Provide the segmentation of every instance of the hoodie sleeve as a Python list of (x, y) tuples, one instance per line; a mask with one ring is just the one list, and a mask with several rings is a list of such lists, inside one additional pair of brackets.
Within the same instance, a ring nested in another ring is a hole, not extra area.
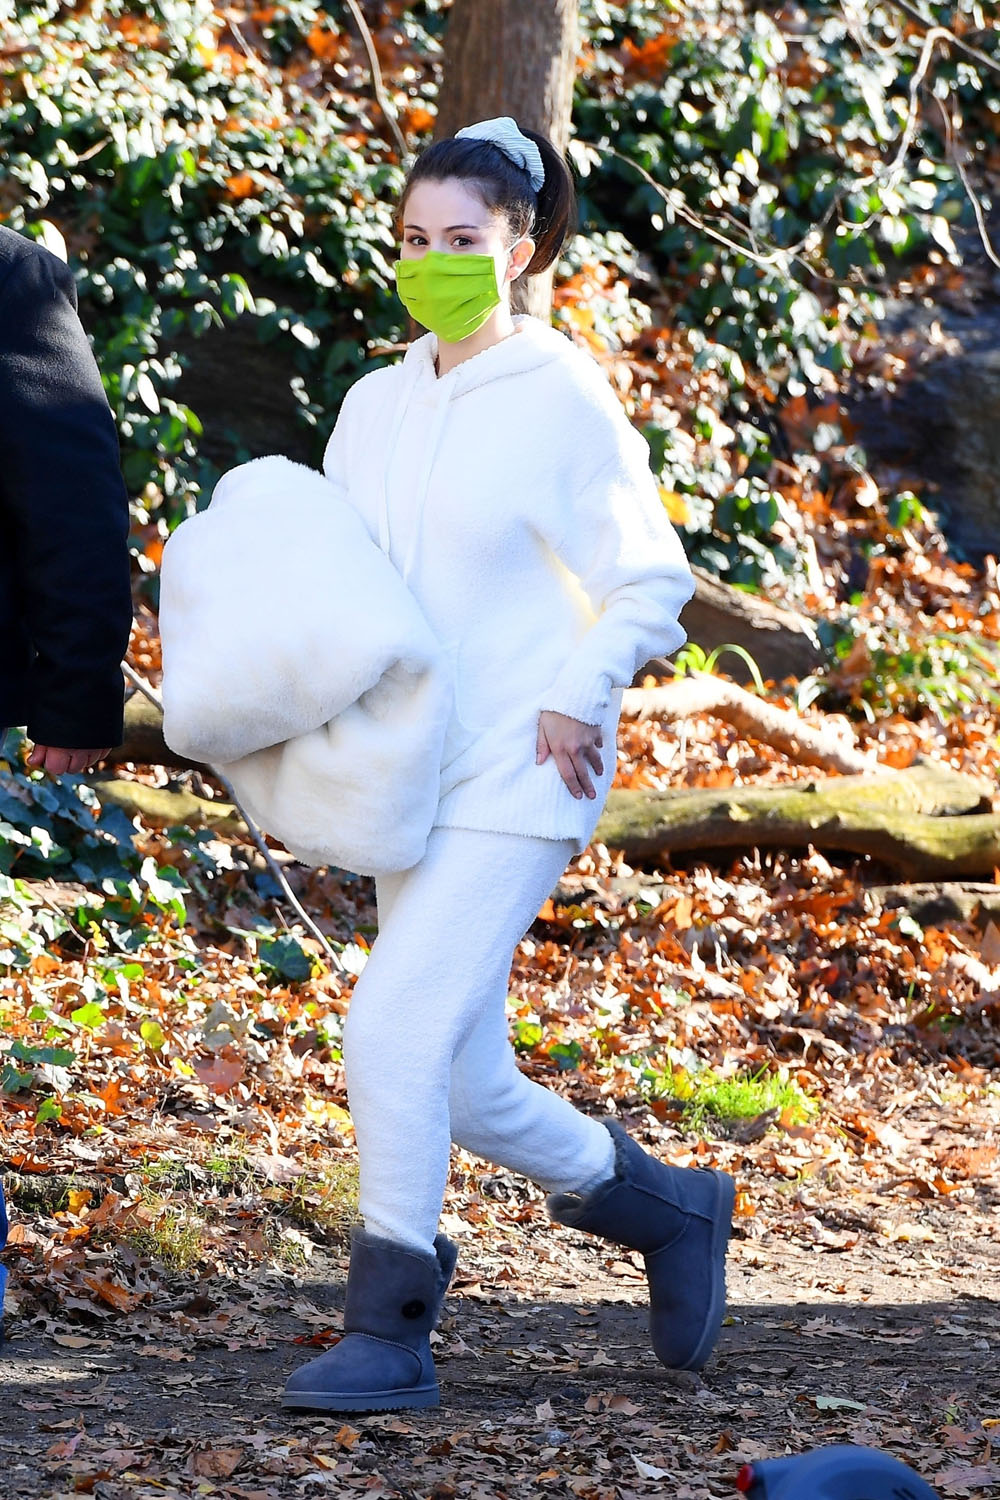
[(629, 424), (621, 433), (614, 458), (603, 466), (567, 508), (561, 534), (544, 536), (554, 553), (580, 581), (598, 618), (571, 652), (540, 706), (592, 725), (602, 724), (613, 690), (629, 686), (640, 667), (651, 658), (675, 651), (687, 637), (677, 618), (694, 591), (694, 580), (679, 538), (664, 511), (648, 462), (648, 449), (642, 436)]

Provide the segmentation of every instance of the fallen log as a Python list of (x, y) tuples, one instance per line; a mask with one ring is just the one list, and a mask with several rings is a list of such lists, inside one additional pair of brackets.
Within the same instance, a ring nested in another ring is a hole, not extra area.
[(594, 836), (609, 848), (623, 851), (630, 864), (657, 863), (673, 854), (713, 849), (800, 848), (807, 846), (871, 857), (908, 880), (991, 875), (1000, 862), (1000, 815), (978, 811), (990, 805), (985, 783), (933, 763), (921, 763), (889, 775), (827, 778), (793, 786), (652, 791), (627, 789), (612, 790)]
[(875, 886), (866, 888), (866, 897), (878, 908), (904, 911), (922, 926), (937, 926), (946, 921), (968, 922), (983, 931), (991, 922), (1000, 926), (1000, 885), (990, 882), (936, 882)]
[(127, 764), (162, 766), (167, 769), (209, 771), (207, 766), (186, 759), (169, 748), (163, 738), (161, 711), (139, 692), (133, 692), (125, 702), (124, 720), (125, 724), (123, 743), (110, 752), (103, 763), (109, 766)]
[(247, 837), (247, 828), (234, 806), (229, 802), (210, 800), (181, 789), (151, 787), (143, 783), (121, 779), (94, 778), (92, 784), (101, 802), (118, 806), (130, 817), (138, 815), (150, 826), (160, 828), (182, 825), (194, 829), (206, 828), (220, 833), (243, 838)]
[[(889, 775), (826, 778), (785, 786), (655, 791), (626, 789), (612, 790), (594, 838), (625, 855), (631, 864), (662, 865), (673, 853), (760, 848), (815, 848), (870, 856), (908, 881), (989, 877), (1000, 864), (1000, 815), (978, 811), (989, 804), (987, 784), (934, 763), (920, 763)], [(152, 788), (132, 781), (96, 780), (98, 796), (160, 828), (180, 824), (246, 840), (246, 829), (232, 805), (179, 790)]]
[(707, 673), (681, 677), (661, 687), (627, 689), (623, 695), (622, 715), (644, 720), (652, 717), (669, 723), (709, 713), (752, 737), (790, 755), (797, 762), (847, 774), (873, 773), (879, 769), (876, 757), (860, 750), (843, 721), (816, 725), (806, 722), (793, 710), (780, 708), (732, 683)]
[[(727, 644), (738, 644), (753, 657), (763, 677), (780, 682), (789, 677), (801, 679), (816, 671), (826, 659), (813, 621), (807, 617), (772, 604), (766, 599), (725, 584), (703, 569), (696, 566), (693, 570), (696, 584), (695, 594), (681, 612), (680, 621), (690, 639), (708, 652)], [(726, 660), (726, 670), (741, 682), (750, 681), (750, 675), (740, 658), (733, 656)]]

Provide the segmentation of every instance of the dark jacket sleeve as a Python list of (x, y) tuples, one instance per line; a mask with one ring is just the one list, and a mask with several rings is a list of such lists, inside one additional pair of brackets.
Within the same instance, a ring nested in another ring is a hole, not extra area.
[(36, 742), (70, 749), (119, 745), (123, 731), (123, 683), (120, 664), (126, 649), (132, 617), (128, 549), (128, 503), (120, 468), (117, 432), (88, 340), (76, 312), (75, 286), (71, 274), (57, 258), (39, 250), (18, 260), (0, 289), (0, 505), (13, 546), (16, 589), (33, 650), (27, 731)]

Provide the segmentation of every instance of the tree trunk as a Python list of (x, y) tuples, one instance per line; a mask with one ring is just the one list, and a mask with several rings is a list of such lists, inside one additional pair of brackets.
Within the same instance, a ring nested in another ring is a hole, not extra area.
[[(577, 46), (578, 0), (453, 0), (444, 45), (444, 76), (439, 94), (435, 140), (450, 137), (460, 128), (480, 120), (509, 114), (520, 124), (547, 136), (560, 151), (565, 151), (569, 136)], [(529, 313), (547, 321), (551, 311), (552, 271), (525, 281), (518, 304)]]
[(870, 856), (908, 880), (989, 876), (1000, 863), (1000, 815), (977, 810), (988, 803), (982, 782), (938, 765), (921, 763), (891, 776), (836, 777), (792, 786), (665, 791), (613, 790), (594, 836), (608, 847), (623, 850), (630, 863), (660, 863), (672, 853), (712, 849), (791, 848), (813, 847)]

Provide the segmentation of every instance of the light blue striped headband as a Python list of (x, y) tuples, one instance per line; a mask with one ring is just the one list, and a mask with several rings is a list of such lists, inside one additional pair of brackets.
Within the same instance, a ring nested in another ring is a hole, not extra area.
[(542, 187), (545, 177), (543, 161), (537, 144), (524, 135), (513, 118), (505, 116), (479, 122), (456, 131), (456, 138), (475, 139), (494, 144), (517, 166), (526, 172), (536, 193)]

